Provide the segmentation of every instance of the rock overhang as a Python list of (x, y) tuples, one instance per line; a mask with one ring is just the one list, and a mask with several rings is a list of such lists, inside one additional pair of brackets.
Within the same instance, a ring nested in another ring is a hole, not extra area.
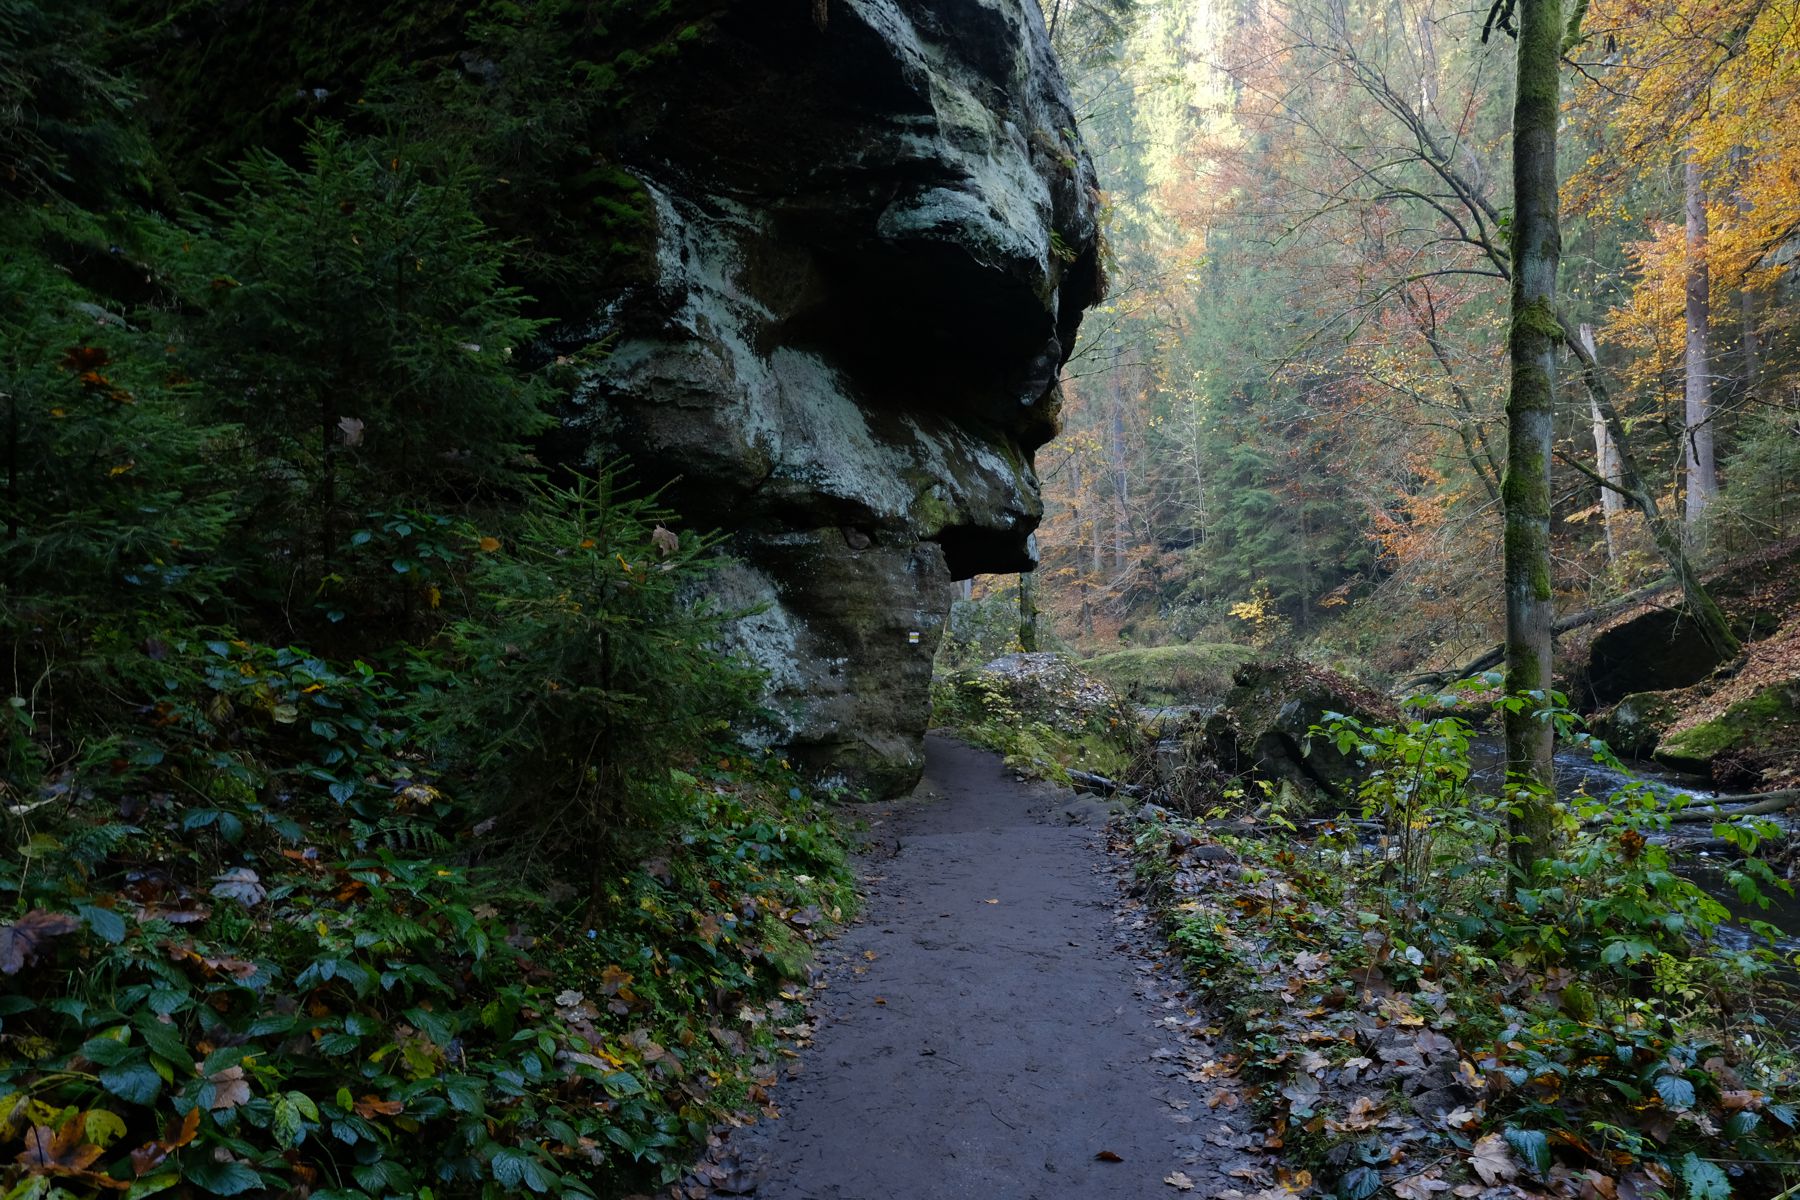
[(1094, 176), (1032, 0), (830, 0), (821, 29), (810, 5), (732, 4), (658, 92), (660, 109), (625, 164), (650, 192), (656, 219), (655, 277), (614, 298), (586, 339), (607, 349), (579, 395), (579, 419), (607, 448), (620, 450), (696, 524), (721, 527), (741, 564), (727, 590), (764, 605), (764, 616), (739, 626), (738, 647), (771, 670), (771, 702), (782, 718), (766, 736), (823, 775), (885, 793), (909, 785), (920, 763), (932, 653), (940, 636), (952, 577), (1030, 569), (1042, 504), (1031, 455), (1058, 430), (1058, 371), (1099, 288)]

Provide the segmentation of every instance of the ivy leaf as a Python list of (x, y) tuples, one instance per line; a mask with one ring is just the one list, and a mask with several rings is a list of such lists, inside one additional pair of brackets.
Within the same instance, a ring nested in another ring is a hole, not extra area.
[(1505, 1141), (1515, 1152), (1521, 1156), (1536, 1174), (1543, 1176), (1552, 1165), (1548, 1137), (1542, 1131), (1507, 1128), (1504, 1132)]
[(182, 1165), (182, 1174), (188, 1181), (204, 1191), (223, 1196), (231, 1196), (262, 1187), (263, 1181), (256, 1171), (244, 1163), (215, 1161), (204, 1155), (193, 1154), (185, 1156)]
[(119, 1037), (109, 1036), (99, 1036), (89, 1039), (82, 1044), (78, 1052), (81, 1056), (100, 1066), (115, 1066), (137, 1056), (137, 1051), (123, 1040), (124, 1035), (122, 1032)]
[(106, 1147), (126, 1132), (126, 1124), (123, 1118), (107, 1109), (88, 1110), (84, 1115), (84, 1135), (88, 1141), (101, 1148)]
[(527, 1169), (535, 1166), (530, 1156), (522, 1150), (512, 1147), (504, 1147), (496, 1151), (490, 1165), (494, 1180), (504, 1188), (515, 1189), (525, 1184)]
[(1379, 1172), (1368, 1166), (1359, 1166), (1346, 1173), (1339, 1185), (1338, 1193), (1342, 1200), (1365, 1200), (1376, 1193), (1382, 1185), (1382, 1178)]
[(284, 1149), (291, 1149), (298, 1146), (305, 1138), (305, 1127), (303, 1115), (298, 1106), (286, 1095), (275, 1097), (271, 1130), (278, 1146)]
[(483, 1112), (485, 1087), (480, 1080), (466, 1076), (452, 1076), (442, 1080), (445, 1094), (451, 1106), (460, 1113), (477, 1114)]
[(136, 1027), (146, 1046), (159, 1057), (179, 1068), (185, 1069), (189, 1067), (193, 1057), (174, 1025), (144, 1017), (136, 1023)]
[(170, 1168), (139, 1178), (133, 1182), (125, 1193), (124, 1200), (137, 1200), (163, 1192), (175, 1186), (180, 1180), (180, 1174), (175, 1170)]
[(361, 1187), (372, 1194), (407, 1194), (412, 1192), (410, 1175), (401, 1164), (391, 1160), (382, 1160), (375, 1163), (353, 1167), (351, 1173)]
[(1751, 1111), (1740, 1111), (1730, 1116), (1725, 1125), (1725, 1130), (1728, 1135), (1735, 1140), (1744, 1138), (1754, 1131), (1760, 1123), (1760, 1115)]
[(127, 931), (127, 927), (124, 918), (114, 910), (97, 906), (79, 905), (77, 911), (96, 936), (111, 944), (117, 944), (123, 941)]

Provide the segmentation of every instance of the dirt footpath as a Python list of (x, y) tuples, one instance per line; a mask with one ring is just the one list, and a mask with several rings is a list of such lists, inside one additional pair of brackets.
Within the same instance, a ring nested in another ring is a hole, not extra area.
[(1125, 896), (1100, 823), (1072, 824), (1068, 794), (1016, 781), (994, 755), (933, 736), (925, 781), (912, 799), (874, 813), (863, 871), (868, 897), (864, 921), (825, 948), (815, 1036), (773, 1098), (783, 1115), (731, 1138), (732, 1191), (769, 1200), (1042, 1200), (1165, 1197), (1252, 1194), (1269, 1182), (1250, 1119), (1229, 1094), (1237, 1085), (1214, 1066), (1203, 1017), (1188, 1012), (1175, 981), (1146, 956), (1153, 944), (1135, 904)]

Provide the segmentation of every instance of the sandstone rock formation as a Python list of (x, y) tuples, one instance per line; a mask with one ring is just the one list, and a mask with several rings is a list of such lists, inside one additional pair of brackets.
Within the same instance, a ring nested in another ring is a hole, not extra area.
[(1093, 178), (1036, 4), (1020, 0), (787, 0), (731, 6), (657, 93), (661, 107), (622, 163), (648, 189), (656, 215), (655, 277), (612, 298), (589, 326), (561, 340), (605, 351), (578, 394), (576, 422), (604, 447), (619, 450), (697, 526), (725, 529), (739, 564), (719, 581), (720, 600), (733, 608), (761, 607), (738, 623), (739, 646), (771, 673), (772, 741), (821, 776), (884, 794), (908, 787), (920, 771), (930, 669), (955, 578), (1029, 568), (1041, 503), (1031, 456), (1058, 429), (1058, 371), (1100, 286)]

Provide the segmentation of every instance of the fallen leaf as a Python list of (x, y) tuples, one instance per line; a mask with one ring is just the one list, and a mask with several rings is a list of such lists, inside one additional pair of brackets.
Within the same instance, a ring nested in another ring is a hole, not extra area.
[(234, 1109), (249, 1102), (251, 1095), (247, 1078), (242, 1066), (232, 1066), (210, 1076), (208, 1081), (214, 1089), (213, 1099), (209, 1107), (214, 1111)]
[(666, 557), (679, 550), (679, 536), (658, 523), (652, 531), (651, 539), (654, 545), (662, 556)]
[(1113, 1151), (1109, 1150), (1102, 1150), (1094, 1156), (1096, 1161), (1111, 1163), (1118, 1163), (1123, 1161), (1120, 1155)]
[(1174, 1171), (1163, 1179), (1164, 1183), (1181, 1191), (1191, 1191), (1195, 1186), (1191, 1178), (1181, 1171)]
[(46, 1175), (74, 1179), (89, 1186), (120, 1190), (128, 1189), (129, 1183), (88, 1169), (104, 1153), (100, 1146), (87, 1142), (83, 1137), (87, 1114), (78, 1113), (53, 1132), (48, 1126), (34, 1125), (25, 1134), (24, 1149), (16, 1158), (29, 1175)]
[(80, 1115), (70, 1118), (57, 1132), (44, 1125), (35, 1125), (25, 1134), (23, 1151), (15, 1159), (33, 1173), (70, 1173), (82, 1171), (102, 1155), (102, 1147), (83, 1143), (84, 1120)]
[(54, 913), (41, 909), (32, 909), (11, 924), (0, 926), (0, 972), (11, 976), (37, 959), (49, 940), (71, 933), (79, 928), (79, 919), (72, 914)]
[(1452, 1184), (1434, 1175), (1421, 1174), (1411, 1176), (1395, 1181), (1392, 1185), (1393, 1193), (1401, 1200), (1430, 1200), (1434, 1194), (1451, 1190)]
[(367, 1118), (378, 1116), (394, 1116), (404, 1112), (404, 1104), (399, 1101), (384, 1100), (372, 1094), (365, 1094), (355, 1102), (354, 1109), (357, 1115)]
[(261, 884), (258, 872), (246, 867), (237, 867), (215, 876), (214, 886), (209, 891), (217, 898), (235, 900), (247, 907), (253, 907), (267, 897), (267, 889)]
[(984, 899), (983, 904), (996, 905), (1000, 902), (998, 898)]
[(1502, 1135), (1491, 1133), (1478, 1140), (1471, 1150), (1470, 1165), (1488, 1186), (1517, 1177), (1518, 1167)]

